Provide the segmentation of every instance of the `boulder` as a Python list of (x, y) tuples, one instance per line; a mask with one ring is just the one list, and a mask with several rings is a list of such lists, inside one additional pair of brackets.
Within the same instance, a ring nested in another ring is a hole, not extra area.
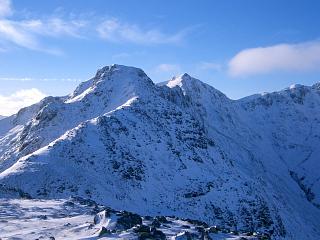
[(119, 229), (126, 230), (131, 228), (137, 225), (142, 225), (142, 218), (137, 214), (132, 213), (128, 212), (122, 212), (120, 217), (117, 219), (116, 228)]

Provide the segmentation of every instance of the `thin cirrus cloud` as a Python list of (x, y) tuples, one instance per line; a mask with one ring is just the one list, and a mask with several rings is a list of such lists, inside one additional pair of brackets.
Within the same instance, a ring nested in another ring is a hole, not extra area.
[(45, 52), (58, 55), (62, 52), (56, 48), (43, 46), (40, 40), (40, 37), (63, 37), (61, 36), (81, 37), (80, 30), (86, 26), (86, 22), (72, 19), (68, 19), (66, 20), (59, 17), (51, 16), (44, 19), (36, 19), (16, 20), (12, 20), (9, 18), (13, 13), (12, 5), (10, 0), (0, 0), (0, 41), (2, 45), (0, 48), (3, 52), (4, 51), (12, 46), (16, 46), (29, 49), (34, 50)]
[(55, 37), (69, 36), (74, 37), (81, 37), (81, 32), (80, 30), (86, 27), (86, 21), (82, 20), (64, 20), (58, 17), (50, 17), (49, 19), (45, 20), (41, 20), (39, 19), (22, 22), (21, 23), (20, 25), (29, 32), (36, 34)]
[(63, 36), (80, 37), (79, 30), (84, 24), (73, 20), (67, 22), (61, 19), (57, 18), (50, 18), (52, 19), (44, 20), (37, 19), (35, 20), (15, 21), (4, 19), (0, 19), (0, 40), (8, 45), (13, 45), (33, 50), (41, 51), (50, 53), (55, 54), (60, 54), (60, 51), (52, 47), (46, 47), (41, 44), (40, 37), (59, 37)]
[(64, 53), (55, 47), (45, 45), (44, 37), (55, 38), (67, 37), (80, 38), (97, 38), (111, 42), (122, 42), (140, 44), (162, 44), (177, 43), (181, 42), (186, 35), (193, 29), (187, 28), (172, 34), (165, 33), (155, 28), (149, 29), (145, 29), (137, 24), (125, 23), (115, 18), (110, 18), (101, 20), (96, 17), (91, 19), (80, 17), (76, 18), (72, 15), (74, 17), (56, 16), (46, 16), (45, 18), (25, 19), (21, 18), (18, 20), (12, 19), (19, 13), (13, 9), (11, 0), (0, 0), (0, 51), (3, 52), (13, 47), (19, 47), (37, 51), (40, 51), (52, 54), (59, 55)]
[(11, 1), (9, 0), (0, 0), (0, 17), (8, 16), (12, 14)]
[(231, 76), (236, 77), (270, 73), (276, 71), (296, 72), (307, 71), (315, 71), (320, 69), (320, 41), (314, 41), (310, 42), (306, 42), (297, 44), (282, 44), (266, 47), (252, 48), (243, 50), (234, 56), (229, 62), (228, 67), (228, 71)]
[(7, 116), (11, 115), (15, 113), (20, 109), (38, 102), (45, 97), (46, 97), (46, 94), (35, 88), (30, 88), (32, 89), (23, 89), (16, 92), (10, 95), (4, 96), (6, 95), (0, 95), (0, 115)]
[(111, 42), (128, 42), (138, 44), (159, 44), (178, 43), (182, 41), (185, 36), (189, 31), (189, 29), (185, 29), (173, 34), (168, 34), (164, 33), (157, 29), (150, 29), (144, 30), (139, 26), (134, 24), (130, 24), (122, 22), (118, 19), (108, 19), (99, 24), (97, 28), (100, 37)]

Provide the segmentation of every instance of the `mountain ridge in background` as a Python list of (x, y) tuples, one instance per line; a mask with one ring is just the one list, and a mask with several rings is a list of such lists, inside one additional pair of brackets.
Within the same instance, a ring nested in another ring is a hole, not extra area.
[(278, 92), (254, 95), (237, 100), (231, 100), (218, 90), (186, 74), (176, 77), (165, 83), (155, 84), (141, 69), (119, 65), (111, 65), (98, 70), (94, 78), (80, 84), (72, 94), (62, 97), (49, 97), (0, 121), (0, 197), (17, 197), (15, 189), (33, 198), (56, 199), (74, 196), (88, 198), (116, 209), (122, 209), (146, 215), (171, 215), (196, 219), (236, 231), (252, 231), (267, 232), (274, 239), (317, 239), (320, 233), (320, 180), (318, 172), (320, 151), (319, 147), (320, 139), (320, 83), (311, 86), (295, 85)]

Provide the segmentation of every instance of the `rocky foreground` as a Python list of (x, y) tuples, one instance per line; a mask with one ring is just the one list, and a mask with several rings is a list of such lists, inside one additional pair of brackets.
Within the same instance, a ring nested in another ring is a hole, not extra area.
[(1, 239), (91, 239), (160, 239), (158, 240), (173, 239), (181, 240), (188, 239), (251, 239), (270, 239), (269, 234), (265, 233), (245, 232), (233, 232), (228, 229), (221, 228), (218, 226), (210, 226), (204, 222), (188, 219), (182, 219), (172, 216), (141, 216), (137, 214), (125, 211), (117, 211), (105, 206), (99, 205), (93, 201), (80, 198), (71, 198), (67, 200), (13, 199), (0, 199), (0, 235)]

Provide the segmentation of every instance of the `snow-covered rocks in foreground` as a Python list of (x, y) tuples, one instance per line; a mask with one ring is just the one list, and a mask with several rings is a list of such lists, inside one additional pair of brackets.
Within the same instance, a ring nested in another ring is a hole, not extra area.
[(243, 239), (269, 239), (268, 236), (257, 233), (250, 232), (246, 233), (233, 233), (226, 229), (221, 229), (215, 226), (209, 226), (205, 223), (199, 221), (187, 219), (181, 219), (172, 216), (170, 217), (160, 216), (156, 217), (144, 216), (124, 211), (116, 211), (110, 208), (99, 205), (92, 201), (79, 198), (65, 200), (39, 200), (23, 199), (0, 199), (0, 239), (21, 239), (25, 240), (38, 239), (106, 239), (156, 239), (160, 240), (171, 239), (183, 240), (196, 239), (228, 239), (232, 240)]
[(254, 95), (240, 100), (231, 100), (214, 88), (186, 74), (174, 78), (168, 82), (157, 85), (140, 69), (118, 65), (103, 67), (92, 79), (82, 83), (70, 96), (45, 98), (41, 102), (20, 110), (17, 114), (0, 120), (0, 197), (28, 197), (43, 199), (64, 199), (74, 196), (88, 198), (106, 206), (150, 216), (167, 215), (200, 220), (230, 231), (259, 232), (270, 234), (273, 239), (320, 239), (320, 182), (319, 178), (320, 160), (320, 85), (307, 86), (295, 85), (278, 92)]

